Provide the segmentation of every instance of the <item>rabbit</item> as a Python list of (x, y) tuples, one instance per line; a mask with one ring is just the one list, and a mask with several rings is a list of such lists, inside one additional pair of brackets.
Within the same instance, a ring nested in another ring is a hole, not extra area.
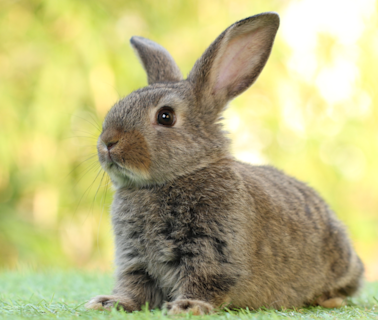
[(99, 162), (110, 177), (115, 191), (111, 214), (115, 238), (116, 283), (112, 294), (92, 298), (85, 306), (90, 309), (110, 309), (114, 307), (130, 312), (141, 309), (146, 303), (150, 309), (161, 308), (169, 314), (191, 313), (195, 315), (209, 314), (224, 307), (257, 309), (262, 307), (279, 309), (315, 305), (331, 308), (344, 306), (346, 297), (355, 294), (361, 286), (364, 267), (353, 248), (343, 225), (315, 191), (303, 183), (270, 166), (254, 166), (235, 160), (229, 150), (230, 140), (226, 137), (219, 120), (228, 102), (243, 92), (254, 83), (268, 59), (279, 24), (279, 16), (272, 12), (266, 12), (238, 21), (221, 33), (196, 62), (187, 79), (183, 79), (180, 70), (167, 50), (151, 40), (135, 36), (130, 41), (147, 74), (148, 86), (135, 91), (115, 104), (107, 114), (97, 143)]

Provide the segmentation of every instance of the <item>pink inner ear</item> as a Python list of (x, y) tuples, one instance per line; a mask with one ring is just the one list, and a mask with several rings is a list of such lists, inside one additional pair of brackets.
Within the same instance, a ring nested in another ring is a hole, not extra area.
[(226, 88), (232, 89), (238, 87), (244, 79), (251, 77), (254, 75), (256, 68), (260, 71), (259, 66), (261, 62), (261, 57), (265, 54), (269, 42), (267, 28), (260, 27), (250, 32), (237, 36), (228, 43), (226, 48), (219, 60), (217, 70), (217, 75), (214, 87), (214, 93), (223, 89)]

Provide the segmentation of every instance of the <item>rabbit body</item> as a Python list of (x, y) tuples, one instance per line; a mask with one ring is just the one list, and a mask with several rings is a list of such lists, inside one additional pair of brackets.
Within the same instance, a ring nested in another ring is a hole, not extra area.
[(361, 285), (363, 265), (353, 249), (343, 226), (317, 193), (303, 183), (269, 166), (253, 166), (236, 161), (229, 153), (229, 141), (225, 137), (218, 119), (227, 102), (245, 90), (254, 82), (268, 58), (278, 25), (278, 16), (273, 13), (265, 13), (237, 22), (220, 35), (197, 62), (187, 80), (182, 80), (179, 69), (165, 49), (147, 39), (134, 37), (131, 42), (148, 74), (149, 86), (134, 92), (117, 103), (107, 114), (98, 145), (100, 162), (111, 178), (116, 189), (112, 209), (112, 220), (115, 236), (117, 273), (113, 295), (96, 297), (87, 303), (88, 308), (100, 309), (118, 306), (128, 311), (139, 310), (148, 302), (150, 308), (165, 307), (170, 314), (185, 312), (204, 314), (222, 306), (258, 308), (263, 306), (277, 308), (320, 304), (327, 307), (340, 307), (345, 297), (354, 294)]
[[(279, 308), (311, 304), (324, 293), (342, 296), (353, 293), (358, 288), (361, 265), (348, 240), (343, 228), (326, 205), (313, 190), (302, 183), (270, 167), (254, 167), (227, 158), (208, 167), (164, 185), (136, 191), (122, 190), (117, 191), (113, 207), (113, 223), (116, 236), (116, 256), (119, 273), (115, 294), (140, 296), (140, 302), (145, 304), (147, 290), (151, 307), (160, 307), (163, 301), (174, 301), (178, 299), (195, 299), (205, 301), (215, 306), (231, 304), (236, 307), (258, 308), (264, 306)], [(147, 286), (130, 292), (130, 283), (145, 282)], [(123, 277), (125, 273), (133, 274), (133, 279)]]

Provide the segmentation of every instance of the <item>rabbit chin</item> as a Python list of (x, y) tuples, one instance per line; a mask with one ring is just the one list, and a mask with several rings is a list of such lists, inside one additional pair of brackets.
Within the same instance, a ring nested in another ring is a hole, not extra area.
[(112, 182), (115, 189), (133, 187), (137, 186), (138, 187), (144, 186), (149, 184), (149, 178), (148, 174), (140, 172), (137, 170), (127, 169), (113, 162), (112, 164), (104, 166), (103, 164), (103, 169), (107, 172)]

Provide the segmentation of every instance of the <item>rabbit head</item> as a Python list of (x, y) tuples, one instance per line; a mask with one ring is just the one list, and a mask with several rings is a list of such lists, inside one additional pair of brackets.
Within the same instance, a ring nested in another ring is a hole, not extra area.
[(240, 21), (230, 26), (214, 41), (195, 64), (187, 79), (183, 80), (179, 69), (171, 56), (164, 48), (150, 40), (140, 37), (131, 37), (131, 43), (140, 59), (148, 77), (148, 86), (135, 91), (115, 104), (108, 114), (103, 124), (103, 129), (98, 141), (98, 154), (102, 166), (109, 174), (116, 188), (128, 186), (142, 186), (163, 183), (181, 175), (188, 174), (228, 156), (228, 142), (219, 123), (221, 112), (229, 101), (244, 91), (255, 81), (268, 59), (279, 23), (278, 15), (274, 13), (264, 13)]

